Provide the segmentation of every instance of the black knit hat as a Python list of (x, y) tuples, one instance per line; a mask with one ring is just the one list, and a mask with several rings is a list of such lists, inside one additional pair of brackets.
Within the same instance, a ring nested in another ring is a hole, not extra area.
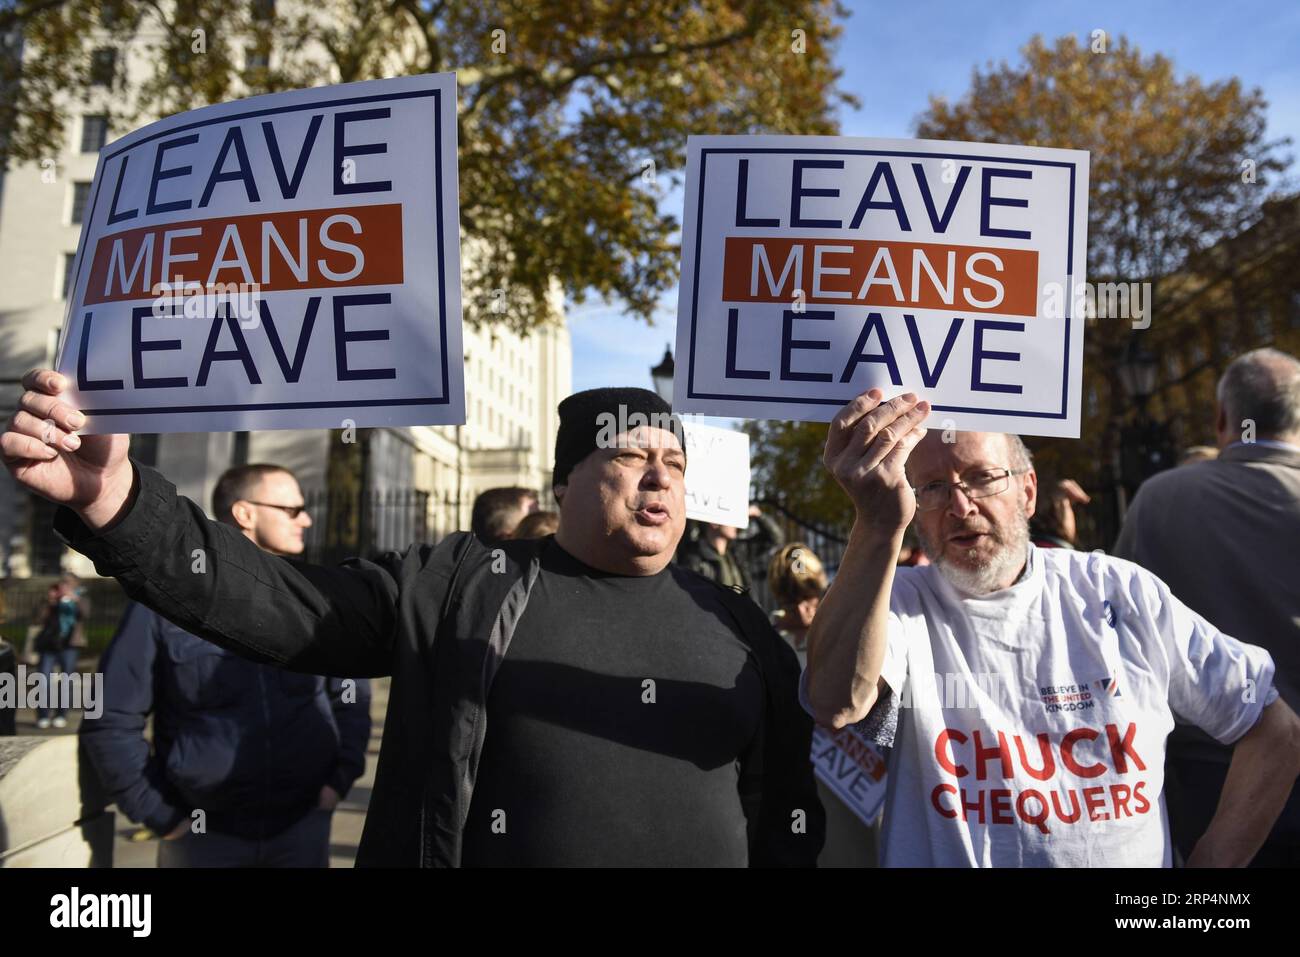
[(558, 408), (560, 423), (556, 439), (553, 485), (565, 485), (571, 470), (600, 446), (602, 434), (609, 437), (642, 425), (665, 427), (674, 432), (685, 449), (684, 433), (681, 420), (657, 393), (645, 389), (624, 387), (592, 389), (573, 394), (562, 401)]

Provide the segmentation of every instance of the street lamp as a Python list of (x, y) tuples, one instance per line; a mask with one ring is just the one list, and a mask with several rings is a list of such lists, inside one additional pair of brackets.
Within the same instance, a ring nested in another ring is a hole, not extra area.
[(1156, 390), (1158, 359), (1139, 344), (1134, 336), (1129, 340), (1117, 365), (1116, 371), (1127, 397), (1137, 405), (1134, 421), (1121, 429), (1119, 454), (1120, 462), (1119, 475), (1125, 491), (1119, 508), (1121, 521), (1128, 499), (1147, 478), (1172, 466), (1174, 459), (1173, 437), (1167, 424), (1152, 420), (1147, 413), (1147, 403)]
[(1156, 357), (1142, 347), (1135, 337), (1130, 339), (1117, 365), (1117, 371), (1121, 384), (1129, 398), (1137, 403), (1140, 411), (1145, 409), (1146, 403), (1155, 390), (1158, 361)]
[(673, 395), (673, 386), (675, 370), (675, 364), (670, 345), (666, 346), (665, 353), (659, 364), (651, 368), (650, 372), (655, 391), (667, 403), (671, 406)]

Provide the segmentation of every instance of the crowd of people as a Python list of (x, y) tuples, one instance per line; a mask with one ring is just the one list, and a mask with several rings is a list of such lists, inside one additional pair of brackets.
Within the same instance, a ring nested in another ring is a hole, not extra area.
[[(1300, 859), (1300, 718), (1300, 587), (1292, 544), (1300, 539), (1300, 361), (1268, 348), (1236, 358), (1219, 383), (1215, 448), (1149, 480), (1131, 505), (1113, 555), (1077, 550), (1075, 512), (1091, 499), (1068, 478), (1040, 489), (1030, 449), (1014, 434), (926, 432), (929, 403), (911, 393), (888, 399), (873, 389), (843, 407), (829, 426), (824, 458), (855, 520), (835, 570), (755, 508), (748, 531), (704, 523), (687, 532), (681, 423), (652, 391), (589, 389), (560, 403), (550, 513), (534, 489), (489, 489), (475, 500), (469, 531), (383, 557), (324, 568), (296, 560), (309, 517), (294, 475), (277, 465), (234, 468), (218, 481), (210, 519), (159, 473), (130, 460), (127, 436), (74, 436), (84, 419), (60, 398), (68, 382), (49, 370), (35, 372), (2, 440), (5, 462), (20, 484), (60, 505), (55, 530), (135, 600), (104, 657), (106, 713), (81, 727), (86, 754), (118, 808), (160, 836), (160, 865), (321, 866), (327, 858), (330, 813), (362, 772), (370, 728), (368, 678), (393, 678), (359, 865), (776, 865), (1031, 866), (1296, 864)], [(830, 732), (848, 728), (888, 751), (883, 814), (861, 821), (815, 776), (809, 753), (814, 721)], [(76, 639), (75, 582), (54, 589), (42, 631), (51, 669)], [(770, 617), (747, 597), (754, 572), (735, 553), (739, 538), (765, 558)], [(603, 443), (598, 422), (621, 411), (668, 427), (639, 426)]]

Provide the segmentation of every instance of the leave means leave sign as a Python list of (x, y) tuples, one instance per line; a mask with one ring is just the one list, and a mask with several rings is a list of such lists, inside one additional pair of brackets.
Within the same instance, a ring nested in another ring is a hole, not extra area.
[(913, 390), (933, 403), (929, 426), (1078, 437), (1080, 424), (1083, 316), (1072, 314), (1071, 290), (1084, 282), (1089, 154), (1077, 151), (980, 144), (822, 137), (692, 137), (689, 142), (675, 392), (676, 411), (747, 417), (827, 421), (852, 397), (873, 386), (890, 395)]
[(179, 114), (132, 133), (103, 150), (89, 196), (57, 367), (74, 382), (74, 400), (88, 417), (87, 432), (156, 432), (463, 423), (455, 76), (443, 74), (374, 81), (268, 95)]

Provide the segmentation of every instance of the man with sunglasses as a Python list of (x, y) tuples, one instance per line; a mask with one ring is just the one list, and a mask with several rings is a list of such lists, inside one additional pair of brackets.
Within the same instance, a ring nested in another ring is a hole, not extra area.
[[(141, 604), (131, 604), (103, 659), (106, 707), (100, 720), (82, 722), (81, 738), (107, 792), (126, 816), (160, 834), (159, 867), (327, 867), (332, 812), (363, 771), (370, 732), (369, 681), (298, 674), (244, 659), (187, 632)], [(304, 552), (303, 531), (312, 524), (296, 477), (281, 466), (256, 464), (229, 469), (217, 480), (212, 509), (219, 520), (269, 554), (292, 557)], [(217, 556), (191, 554), (191, 574), (221, 575)], [(147, 717), (153, 714), (153, 749), (143, 737)]]
[[(1037, 480), (1028, 451), (1016, 435), (925, 431), (930, 405), (910, 393), (887, 401), (874, 389), (845, 406), (830, 424), (824, 460), (857, 512), (849, 546), (809, 633), (810, 654), (801, 692), (806, 708), (824, 725), (837, 729), (857, 722), (876, 742), (891, 746), (882, 843), (884, 866), (1170, 866), (1172, 854), (1163, 790), (1165, 740), (1177, 715), (1235, 749), (1219, 809), (1187, 861), (1192, 866), (1242, 866), (1257, 853), (1300, 771), (1300, 722), (1273, 688), (1274, 664), (1266, 650), (1229, 638), (1180, 602), (1160, 579), (1131, 563), (1097, 554), (1033, 547), (1028, 526), (1037, 502)], [(931, 566), (894, 569), (904, 531), (914, 518)]]

